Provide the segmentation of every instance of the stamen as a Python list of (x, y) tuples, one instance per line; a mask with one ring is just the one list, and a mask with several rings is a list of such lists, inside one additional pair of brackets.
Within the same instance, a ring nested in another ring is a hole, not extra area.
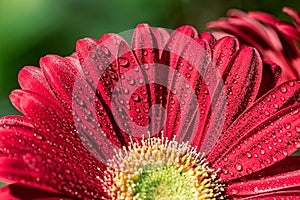
[(166, 199), (164, 200), (173, 199), (183, 200), (198, 199), (224, 199), (224, 187), (219, 178), (217, 172), (210, 168), (208, 163), (204, 157), (204, 153), (198, 152), (195, 147), (191, 147), (188, 143), (178, 143), (175, 139), (171, 140), (162, 136), (159, 138), (149, 136), (147, 139), (142, 139), (139, 143), (132, 140), (128, 147), (124, 147), (120, 150), (116, 152), (115, 156), (108, 163), (108, 168), (105, 172), (101, 181), (104, 190), (111, 199), (138, 199), (143, 200)]

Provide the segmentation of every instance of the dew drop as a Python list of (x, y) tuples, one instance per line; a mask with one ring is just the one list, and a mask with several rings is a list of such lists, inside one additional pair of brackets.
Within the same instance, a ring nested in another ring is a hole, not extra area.
[(106, 47), (105, 46), (101, 46), (100, 49), (105, 55), (109, 57), (111, 54), (110, 50)]
[(285, 129), (288, 130), (291, 128), (291, 124), (290, 123), (286, 123), (285, 125)]
[(127, 67), (129, 66), (129, 62), (128, 58), (124, 57), (119, 57), (121, 58), (118, 58), (119, 65), (122, 67), (128, 68)]
[(226, 169), (224, 169), (222, 170), (225, 175), (226, 175), (230, 172)]
[(96, 59), (97, 56), (96, 55), (94, 52), (92, 52), (89, 54), (92, 59)]
[(293, 82), (294, 81), (290, 82), (287, 84), (291, 87), (292, 87), (296, 84)]
[(146, 50), (144, 50), (143, 53), (144, 56), (147, 56), (148, 55), (148, 51)]
[(136, 83), (134, 79), (131, 79), (127, 80), (128, 84), (132, 85), (136, 85), (134, 84)]
[(287, 92), (287, 88), (285, 87), (281, 87), (280, 89), (282, 93), (286, 93)]
[(270, 112), (266, 111), (263, 113), (267, 116), (270, 116)]
[(133, 101), (138, 102), (142, 101), (141, 100), (141, 97), (140, 99), (139, 95), (134, 95), (133, 97)]
[(238, 194), (239, 191), (236, 189), (232, 189), (231, 192), (231, 194)]
[(297, 133), (300, 133), (300, 126), (296, 126), (295, 129)]
[(247, 174), (252, 174), (253, 172), (254, 171), (250, 168), (247, 168), (246, 170)]
[(235, 168), (237, 171), (242, 171), (243, 168), (241, 164), (237, 164), (236, 163)]

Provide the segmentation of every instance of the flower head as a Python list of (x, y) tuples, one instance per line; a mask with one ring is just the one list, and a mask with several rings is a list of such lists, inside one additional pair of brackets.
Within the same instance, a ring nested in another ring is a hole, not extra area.
[(208, 28), (217, 29), (233, 35), (237, 37), (242, 41), (253, 46), (258, 49), (262, 56), (265, 60), (274, 62), (282, 68), (282, 80), (278, 81), (279, 84), (287, 80), (296, 79), (300, 79), (300, 70), (299, 66), (300, 62), (300, 53), (299, 48), (296, 42), (300, 42), (300, 18), (298, 13), (291, 8), (286, 7), (282, 10), (291, 16), (295, 23), (295, 25), (285, 21), (282, 21), (269, 14), (263, 12), (253, 11), (246, 13), (239, 10), (230, 10), (228, 13), (228, 18), (222, 18), (216, 21), (211, 22), (207, 25)]
[[(99, 40), (87, 38), (77, 41), (76, 53), (64, 58), (54, 55), (44, 56), (40, 61), (40, 68), (29, 66), (23, 68), (18, 76), (21, 89), (13, 91), (10, 96), (12, 102), (25, 116), (8, 116), (0, 119), (0, 177), (12, 184), (0, 189), (0, 196), (5, 199), (37, 199), (41, 198), (82, 199), (182, 199), (297, 198), (300, 194), (299, 161), (298, 157), (287, 157), (299, 147), (300, 134), (299, 107), (300, 82), (295, 80), (285, 82), (275, 87), (262, 87), (264, 74), (263, 63), (257, 50), (245, 45), (240, 45), (236, 38), (227, 36), (217, 40), (211, 33), (199, 33), (191, 26), (182, 26), (170, 34), (164, 29), (150, 27), (142, 23), (134, 30), (131, 47), (121, 36), (114, 34), (103, 35)], [(275, 75), (272, 70), (267, 73)]]

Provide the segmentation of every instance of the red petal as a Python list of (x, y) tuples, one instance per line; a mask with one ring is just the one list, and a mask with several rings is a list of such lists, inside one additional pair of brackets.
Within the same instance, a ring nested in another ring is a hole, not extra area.
[(159, 51), (160, 55), (161, 55), (165, 45), (166, 45), (167, 42), (170, 36), (166, 29), (162, 28), (151, 28), (151, 30), (155, 37), (157, 42), (157, 47)]
[(293, 19), (296, 24), (297, 28), (299, 28), (300, 26), (300, 18), (299, 13), (295, 10), (291, 8), (287, 7), (285, 7), (283, 8), (283, 12), (284, 12), (290, 15)]
[[(11, 99), (14, 99), (18, 97), (22, 97), (16, 102), (20, 104), (16, 106), (19, 107), (23, 114), (27, 117), (34, 121), (40, 129), (45, 130), (50, 129), (50, 131), (55, 132), (59, 131), (61, 132), (65, 130), (65, 133), (69, 133), (71, 132), (68, 126), (68, 123), (71, 123), (71, 120), (67, 113), (60, 109), (62, 108), (57, 106), (47, 99), (39, 95), (30, 93), (25, 91), (16, 90), (11, 93)], [(58, 127), (61, 130), (57, 130)]]
[(270, 36), (267, 29), (259, 23), (253, 19), (249, 17), (243, 15), (242, 17), (239, 16), (235, 18), (223, 19), (219, 19), (218, 21), (214, 21), (207, 24), (207, 27), (213, 29), (221, 30), (225, 32), (233, 35), (237, 37), (242, 41), (255, 47), (261, 52), (264, 52), (264, 50), (272, 48), (278, 48), (278, 46), (274, 47), (274, 44), (270, 41)]
[[(299, 56), (299, 52), (298, 48), (295, 44), (291, 37), (281, 33), (277, 27), (278, 21), (275, 26), (265, 26), (257, 21), (254, 17), (263, 18), (260, 20), (265, 20), (266, 22), (271, 24), (275, 23), (274, 19), (270, 16), (266, 16), (261, 13), (250, 13), (248, 16), (247, 14), (237, 10), (232, 10), (234, 11), (230, 11), (228, 19), (221, 19), (217, 21), (209, 23), (207, 27), (218, 29), (233, 35), (237, 37), (242, 41), (247, 43), (257, 48), (263, 57), (268, 60), (271, 60), (280, 66), (283, 70), (281, 82), (289, 80), (298, 79), (300, 73), (295, 62), (295, 61)], [(287, 33), (293, 35), (293, 37), (298, 38), (298, 37), (294, 29), (291, 33)]]
[(158, 63), (159, 55), (159, 50), (161, 53), (162, 49), (163, 48), (159, 49), (159, 45), (161, 47), (162, 45), (158, 43), (152, 31), (151, 27), (147, 24), (139, 24), (134, 31), (132, 38), (132, 49), (138, 60), (140, 64), (141, 65), (148, 64), (146, 63), (154, 64)]
[[(87, 38), (79, 40), (78, 40), (76, 44), (76, 49), (80, 63), (81, 66), (85, 76), (89, 84), (90, 83), (93, 87), (94, 85), (94, 90), (97, 86), (100, 76), (104, 71), (103, 67), (105, 67), (100, 64), (100, 60), (97, 56), (96, 52), (107, 52), (107, 48), (105, 47), (98, 49), (97, 46), (100, 42), (96, 40), (91, 38)], [(105, 35), (102, 37), (109, 38), (107, 37), (109, 36)], [(101, 54), (105, 55), (104, 53)], [(108, 54), (110, 53), (109, 51)]]
[[(203, 41), (196, 38), (195, 30), (187, 26), (174, 31), (171, 36), (169, 41), (166, 46), (162, 56), (162, 62), (165, 62), (165, 65), (169, 66), (169, 72), (165, 75), (166, 85), (171, 91), (166, 98), (167, 104), (166, 113), (167, 111), (167, 117), (164, 129), (165, 136), (171, 138), (178, 133), (180, 134), (175, 138), (180, 141), (184, 140), (188, 141), (195, 137), (185, 133), (194, 133), (201, 132), (200, 129), (203, 129), (203, 125), (199, 119), (199, 113), (203, 117), (206, 115), (209, 108), (209, 103), (210, 103), (207, 86), (203, 78), (209, 70), (207, 68), (208, 63), (211, 61), (211, 51), (209, 46)], [(212, 69), (209, 73), (215, 73)], [(201, 113), (200, 109), (204, 111)]]
[(266, 196), (272, 196), (271, 194), (280, 190), (285, 190), (285, 192), (294, 188), (300, 187), (300, 157), (288, 157), (279, 162), (267, 168), (263, 169), (263, 170), (242, 178), (234, 181), (234, 182), (228, 184), (226, 188), (227, 192), (226, 193), (233, 196), (246, 196), (257, 195), (261, 193), (267, 193)]
[(71, 200), (73, 199), (63, 196), (62, 196), (56, 193), (46, 191), (32, 187), (19, 184), (11, 184), (0, 189), (0, 199), (7, 200), (55, 200)]
[(275, 26), (279, 21), (278, 19), (273, 16), (263, 12), (253, 11), (248, 13), (248, 16), (258, 20), (265, 23), (266, 24), (273, 26)]
[(213, 45), (217, 40), (212, 33), (208, 32), (202, 32), (199, 36), (199, 38), (205, 41), (210, 45), (208, 46), (213, 46)]
[(18, 81), (20, 85), (23, 90), (27, 90), (45, 97), (57, 104), (58, 104), (58, 102), (54, 94), (48, 84), (43, 73), (42, 73), (41, 69), (36, 67), (30, 66), (26, 66), (19, 72)]
[[(226, 180), (231, 180), (254, 172), (265, 168), (275, 163), (296, 151), (299, 146), (300, 134), (299, 136), (300, 128), (299, 130), (300, 124), (299, 118), (300, 114), (299, 109), (300, 105), (299, 103), (288, 107), (278, 112), (256, 126), (241, 137), (222, 155), (222, 159), (215, 163), (214, 162), (214, 167), (222, 169), (221, 179)], [(238, 138), (238, 135), (234, 136)]]
[[(48, 132), (44, 130), (37, 129), (18, 118), (1, 118), (0, 139), (1, 137), (0, 149), (2, 153), (0, 159), (0, 177), (9, 182), (19, 182), (37, 187), (43, 187), (52, 188), (65, 194), (73, 196), (76, 191), (80, 196), (90, 197), (90, 193), (84, 192), (83, 188), (89, 188), (88, 191), (93, 191), (95, 196), (100, 195), (99, 182), (95, 177), (102, 175), (103, 164), (99, 163), (95, 158), (91, 156), (83, 146), (78, 138), (74, 138), (69, 134), (62, 134), (63, 129), (59, 129), (58, 132), (54, 131)], [(92, 165), (96, 167), (91, 168)]]
[[(216, 99), (214, 99), (213, 103), (218, 104), (217, 105), (214, 111), (216, 114), (220, 114), (224, 113), (224, 109), (222, 113), (217, 109), (223, 109), (222, 104), (224, 105), (226, 102), (225, 109), (225, 120), (222, 125), (224, 130), (249, 106), (253, 103), (257, 95), (259, 88), (261, 80), (262, 72), (262, 62), (260, 58), (259, 53), (254, 49), (250, 47), (242, 47), (234, 56), (228, 65), (223, 74), (224, 86), (222, 83), (218, 86), (225, 87), (220, 89), (214, 94)], [(226, 94), (226, 98), (219, 95), (223, 93)], [(220, 125), (211, 127), (216, 129)]]
[[(166, 81), (165, 79), (168, 74), (168, 69), (164, 66), (159, 64), (159, 54), (163, 52), (162, 44), (158, 44), (158, 42), (153, 32), (153, 29), (149, 25), (145, 24), (138, 25), (133, 34), (132, 41), (132, 47), (133, 51), (137, 58), (140, 64), (140, 70), (144, 76), (144, 80), (145, 87), (141, 88), (138, 93), (136, 91), (133, 95), (136, 97), (144, 94), (148, 100), (148, 105), (142, 107), (142, 103), (135, 102), (131, 102), (130, 107), (135, 108), (140, 111), (136, 112), (132, 108), (131, 116), (138, 116), (145, 119), (150, 113), (150, 125), (149, 130), (152, 135), (154, 135), (160, 131), (162, 127), (161, 127), (164, 120), (162, 105), (162, 98), (165, 88), (162, 87)], [(143, 112), (144, 108), (149, 110), (149, 114)], [(129, 77), (137, 82), (139, 80), (135, 77)], [(153, 104), (161, 105), (159, 106), (153, 106)], [(143, 125), (148, 125), (148, 123), (144, 123)]]
[(265, 121), (280, 110), (294, 104), (299, 101), (300, 87), (300, 81), (291, 81), (280, 85), (269, 92), (259, 99), (250, 107), (238, 117), (235, 121), (224, 133), (222, 137), (218, 143), (214, 148), (208, 158), (209, 162), (215, 162), (223, 156), (230, 146), (232, 146), (248, 133), (250, 131), (254, 129), (261, 123)]
[(228, 36), (218, 40), (215, 42), (212, 48), (213, 52), (213, 64), (216, 65), (220, 72), (221, 76), (223, 75), (224, 71), (227, 67), (232, 57), (239, 47), (239, 43), (237, 39), (232, 37), (228, 37)]
[(284, 191), (280, 191), (269, 193), (262, 194), (250, 196), (248, 197), (232, 197), (232, 199), (252, 200), (299, 200), (300, 198), (300, 188), (295, 188), (295, 190)]
[(252, 104), (257, 94), (260, 82), (262, 70), (261, 71), (262, 65), (259, 55), (255, 49), (246, 46), (237, 51), (224, 72), (223, 77), (224, 82), (219, 81), (216, 89), (213, 94), (213, 99), (210, 108), (211, 113), (206, 119), (204, 132), (211, 136), (205, 140), (207, 145), (199, 150), (202, 151), (209, 152), (222, 132), (222, 128), (224, 131), (246, 108)]
[(81, 77), (81, 68), (78, 61), (70, 57), (64, 58), (57, 56), (53, 55), (49, 55), (40, 59), (40, 65), (45, 76), (50, 86), (55, 94), (59, 99), (64, 106), (68, 109), (70, 109), (72, 102), (73, 85), (77, 78)]
[(273, 88), (279, 83), (281, 76), (282, 71), (280, 67), (276, 64), (270, 61), (265, 61), (263, 64), (263, 72), (260, 86), (258, 94), (256, 98), (257, 99)]
[(300, 39), (300, 34), (299, 30), (298, 30), (292, 25), (288, 23), (282, 22), (278, 23), (277, 22), (276, 26), (278, 30), (288, 36), (289, 36), (294, 39), (298, 41), (299, 43)]
[[(143, 134), (147, 134), (148, 127), (143, 131), (139, 131), (139, 123), (143, 126), (147, 125), (147, 121), (148, 113), (145, 112), (145, 108), (149, 110), (149, 93), (144, 94), (139, 97), (145, 99), (135, 106), (136, 110), (128, 109), (132, 102), (132, 94), (140, 88), (142, 88), (141, 91), (146, 91), (147, 78), (143, 71), (130, 48), (121, 36), (111, 34), (102, 39), (99, 44), (91, 40), (82, 40), (77, 47), (79, 52), (81, 65), (83, 66), (83, 71), (86, 76), (90, 86), (86, 86), (98, 89), (94, 92), (89, 89), (83, 91), (76, 95), (82, 100), (82, 102), (87, 108), (82, 107), (81, 112), (89, 111), (93, 115), (96, 109), (101, 127), (115, 146), (125, 145), (129, 140), (129, 134), (141, 138)], [(98, 127), (90, 120), (80, 119), (87, 125)], [(96, 132), (99, 136), (99, 129), (93, 128), (90, 134), (95, 135)], [(84, 118), (86, 115), (81, 116), (77, 114), (78, 118)], [(141, 109), (141, 102), (145, 107)], [(110, 145), (107, 149), (113, 150)], [(88, 116), (88, 119), (92, 119), (92, 116)], [(137, 108), (139, 113), (136, 113)], [(95, 99), (95, 92), (97, 97)], [(90, 103), (88, 99), (92, 100)], [(100, 79), (98, 83), (99, 76)]]

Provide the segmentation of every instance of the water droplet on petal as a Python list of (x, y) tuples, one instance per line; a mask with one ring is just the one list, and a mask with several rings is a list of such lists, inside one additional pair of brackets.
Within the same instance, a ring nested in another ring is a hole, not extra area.
[(127, 68), (129, 65), (129, 60), (125, 57), (121, 57), (119, 58), (118, 59), (119, 64), (122, 68), (123, 67)]
[(282, 93), (286, 93), (287, 92), (287, 88), (285, 87), (281, 87), (280, 89)]
[(300, 126), (296, 126), (295, 129), (297, 133), (300, 133)]
[(241, 164), (237, 164), (236, 163), (235, 168), (237, 171), (242, 171), (243, 168)]
[(253, 191), (257, 193), (259, 191), (258, 187), (254, 187), (253, 190)]
[(248, 174), (252, 174), (253, 172), (254, 171), (250, 168), (247, 168), (246, 171)]
[(287, 84), (291, 87), (292, 87), (296, 84), (294, 82), (290, 82)]
[(139, 95), (135, 95), (134, 94), (133, 99), (135, 102), (140, 102), (141, 101), (141, 97), (140, 99)]
[(105, 46), (101, 46), (100, 49), (105, 55), (109, 57), (111, 54), (110, 50), (106, 47)]
[(143, 53), (144, 56), (147, 56), (148, 55), (148, 51), (146, 50), (144, 50)]
[(231, 192), (231, 194), (237, 194), (239, 191), (236, 189), (232, 189)]
[(291, 124), (290, 123), (286, 123), (288, 124), (285, 124), (285, 129), (288, 130), (291, 128)]

